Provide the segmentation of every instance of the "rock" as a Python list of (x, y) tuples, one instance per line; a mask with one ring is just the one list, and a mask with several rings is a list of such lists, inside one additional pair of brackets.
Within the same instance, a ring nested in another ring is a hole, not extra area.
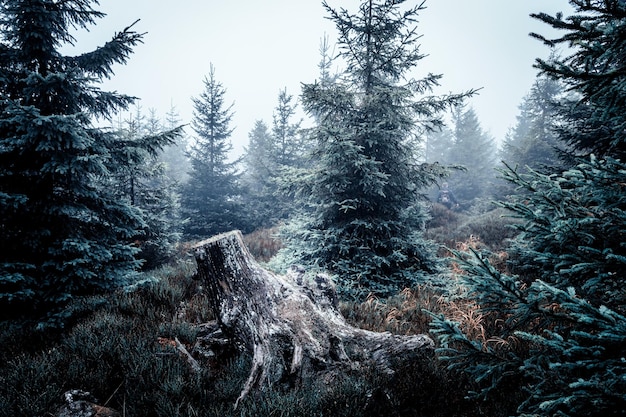
[(121, 417), (120, 413), (113, 409), (96, 404), (97, 400), (89, 392), (80, 390), (71, 390), (64, 393), (64, 397), (66, 404), (61, 407), (55, 415), (55, 417)]

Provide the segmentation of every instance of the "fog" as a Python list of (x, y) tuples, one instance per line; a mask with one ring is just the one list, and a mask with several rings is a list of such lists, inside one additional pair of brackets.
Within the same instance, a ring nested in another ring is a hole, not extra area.
[[(98, 8), (108, 15), (88, 32), (77, 32), (77, 50), (87, 50), (107, 41), (113, 34), (139, 19), (134, 28), (137, 32), (146, 32), (144, 44), (138, 46), (127, 65), (117, 67), (115, 76), (104, 83), (104, 88), (139, 97), (143, 110), (153, 108), (162, 116), (174, 105), (183, 122), (188, 123), (192, 116), (191, 98), (202, 92), (202, 81), (212, 63), (216, 69), (216, 76), (227, 90), (229, 100), (235, 103), (233, 143), (238, 152), (247, 142), (247, 136), (257, 118), (270, 122), (279, 89), (287, 88), (288, 93), (298, 97), (301, 83), (312, 82), (318, 76), (319, 42), (326, 34), (333, 44), (336, 32), (319, 0), (274, 0), (262, 2), (251, 0), (222, 1), (186, 0), (175, 2), (108, 0)], [(470, 100), (484, 128), (499, 142), (514, 123), (520, 101), (530, 88), (536, 74), (533, 64), (537, 57), (546, 58), (551, 51), (539, 41), (528, 36), (529, 32), (550, 33), (549, 28), (529, 17), (532, 12), (567, 13), (571, 10), (567, 0), (482, 0), (470, 2), (455, 0), (426, 0), (417, 31), (423, 35), (421, 51), (429, 55), (418, 64), (416, 76), (429, 72), (444, 75), (439, 93), (457, 92), (481, 87), (480, 94)], [(355, 10), (358, 1), (329, 0), (329, 6)]]

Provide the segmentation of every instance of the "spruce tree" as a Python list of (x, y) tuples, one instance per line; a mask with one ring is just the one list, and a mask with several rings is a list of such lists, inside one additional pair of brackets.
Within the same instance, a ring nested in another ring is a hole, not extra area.
[(533, 170), (523, 173), (509, 167), (504, 177), (520, 189), (520, 196), (503, 204), (520, 219), (520, 233), (512, 248), (514, 275), (501, 273), (491, 266), (484, 253), (465, 259), (466, 283), (483, 313), (488, 314), (491, 332), (481, 340), (470, 340), (454, 323), (437, 316), (432, 325), (440, 337), (443, 359), (473, 375), (484, 396), (517, 384), (521, 400), (517, 408), (518, 415), (573, 416), (617, 416), (626, 413), (626, 366), (622, 349), (626, 340), (626, 292), (623, 285), (626, 262), (626, 251), (623, 238), (626, 233), (626, 166), (622, 160), (626, 136), (622, 125), (626, 111), (622, 86), (626, 78), (626, 57), (623, 50), (626, 4), (622, 1), (571, 1), (577, 14), (566, 19), (539, 14), (533, 16), (566, 33), (559, 38), (544, 41), (552, 46), (562, 43), (577, 45), (569, 57), (548, 61), (538, 60), (537, 66), (547, 75), (561, 81), (575, 94), (565, 101), (565, 111), (561, 114), (568, 121), (558, 126), (559, 137), (570, 147), (570, 167), (560, 172), (553, 169), (546, 173)]
[(278, 102), (274, 110), (271, 131), (263, 121), (257, 121), (253, 129), (249, 134), (249, 144), (243, 158), (246, 169), (242, 181), (247, 189), (246, 211), (253, 223), (253, 228), (272, 226), (286, 219), (293, 210), (294, 201), (289, 191), (292, 186), (292, 179), (307, 163), (306, 145), (302, 138), (300, 126), (302, 121), (293, 122), (297, 109), (297, 105), (294, 101), (294, 97), (287, 93), (286, 89), (280, 89), (278, 96)]
[(323, 3), (339, 33), (340, 56), (348, 69), (334, 82), (330, 80), (303, 86), (302, 100), (305, 110), (318, 121), (310, 133), (315, 145), (312, 159), (315, 163), (303, 182), (299, 192), (306, 209), (284, 236), (288, 246), (285, 253), (302, 262), (317, 265), (335, 274), (343, 291), (358, 297), (371, 292), (381, 295), (388, 295), (404, 287), (414, 285), (419, 272), (432, 270), (435, 264), (429, 245), (419, 231), (426, 214), (418, 202), (423, 189), (437, 180), (443, 171), (432, 165), (417, 163), (415, 136), (417, 128), (441, 126), (440, 112), (461, 100), (461, 96), (435, 97), (427, 95), (437, 83), (439, 76), (431, 75), (419, 80), (409, 79), (409, 73), (423, 56), (419, 51), (415, 22), (422, 7), (405, 7), (404, 2), (395, 0), (371, 0), (362, 2), (357, 13), (353, 14), (344, 9), (336, 10)]
[(276, 224), (282, 216), (283, 210), (276, 210), (275, 187), (273, 180), (274, 165), (270, 156), (272, 139), (270, 129), (263, 120), (257, 120), (253, 128), (248, 135), (249, 141), (242, 159), (244, 169), (241, 180), (243, 191), (243, 203), (246, 208), (246, 213), (252, 229), (256, 229), (264, 227), (270, 227)]
[(209, 75), (204, 80), (204, 90), (199, 97), (193, 99), (194, 109), (194, 117), (191, 125), (196, 135), (195, 141), (190, 149), (189, 155), (191, 166), (188, 179), (182, 190), (181, 204), (185, 219), (184, 232), (188, 238), (201, 239), (235, 228), (244, 230), (242, 210), (239, 200), (240, 193), (236, 168), (236, 162), (229, 161), (229, 152), (233, 149), (230, 140), (233, 130), (231, 124), (233, 113), (233, 104), (227, 106), (225, 99), (226, 90), (216, 78), (214, 68), (211, 64)]
[(0, 292), (3, 316), (47, 317), (49, 324), (60, 318), (60, 309), (76, 296), (112, 290), (126, 282), (140, 264), (131, 240), (143, 227), (142, 213), (101, 185), (110, 175), (113, 151), (125, 151), (115, 133), (93, 127), (93, 117), (106, 118), (132, 104), (132, 97), (98, 90), (97, 84), (112, 75), (114, 64), (125, 64), (134, 46), (141, 42), (142, 36), (129, 27), (114, 35), (111, 41), (93, 51), (74, 56), (63, 55), (61, 48), (74, 46), (73, 30), (87, 28), (104, 15), (90, 7), (98, 2), (84, 0), (3, 0), (0, 13), (2, 36), (0, 48), (0, 196)]
[(563, 88), (560, 82), (550, 77), (544, 76), (538, 76), (531, 89), (520, 105), (516, 123), (505, 139), (500, 156), (501, 160), (505, 161), (510, 166), (518, 166), (522, 171), (527, 167), (536, 170), (559, 167), (561, 163), (559, 155), (563, 145), (556, 132), (559, 119), (559, 100), (563, 99)]
[(476, 198), (490, 197), (493, 185), (496, 149), (493, 138), (483, 130), (473, 108), (462, 105), (455, 108), (452, 113), (454, 141), (448, 155), (450, 163), (464, 167), (464, 171), (453, 173), (448, 181), (457, 198), (470, 206)]
[(424, 150), (423, 155), (426, 162), (433, 163), (438, 163), (444, 165), (450, 165), (451, 163), (450, 156), (451, 158), (451, 153), (454, 143), (454, 134), (448, 126), (445, 126), (440, 129), (425, 132), (424, 139)]
[(182, 128), (177, 127), (169, 131), (164, 131), (160, 121), (153, 109), (147, 118), (141, 113), (141, 108), (137, 106), (134, 115), (130, 114), (116, 129), (124, 150), (124, 157), (130, 156), (133, 160), (130, 165), (122, 160), (114, 162), (111, 167), (112, 177), (110, 186), (121, 199), (128, 200), (132, 206), (140, 209), (145, 223), (141, 231), (134, 239), (135, 244), (140, 250), (136, 257), (142, 261), (142, 269), (149, 270), (162, 265), (171, 259), (180, 239), (181, 226), (178, 184), (166, 175), (165, 165), (157, 160), (164, 150), (160, 147), (150, 147), (154, 142), (164, 136), (170, 136), (172, 143), (181, 136)]
[(333, 72), (332, 68), (334, 61), (334, 55), (331, 51), (328, 36), (325, 34), (323, 38), (321, 39), (319, 49), (320, 56), (320, 60), (318, 64), (319, 74), (319, 82), (323, 84), (333, 83), (337, 81), (338, 76), (339, 75)]
[[(188, 139), (185, 135), (181, 135), (174, 143), (165, 147), (159, 156), (159, 161), (164, 164), (167, 177), (180, 185), (186, 182), (188, 178), (188, 173), (190, 169), (190, 163), (186, 154), (186, 150)], [(180, 116), (173, 104), (166, 114), (163, 124), (166, 130), (171, 130), (181, 125), (181, 121)]]
[(293, 103), (293, 96), (287, 93), (286, 89), (281, 89), (278, 95), (278, 102), (273, 115), (272, 132), (270, 146), (271, 150), (270, 157), (276, 170), (275, 175), (278, 175), (280, 169), (287, 167), (300, 167), (304, 164), (303, 157), (303, 144), (300, 138), (300, 129), (301, 121), (295, 122), (291, 121), (296, 114), (296, 103)]
[(516, 275), (502, 273), (489, 264), (489, 253), (457, 254), (466, 271), (461, 278), (480, 310), (475, 315), (485, 317), (484, 328), (489, 330), (479, 339), (471, 339), (462, 332), (458, 324), (440, 316), (434, 318), (432, 325), (441, 345), (439, 356), (452, 367), (465, 371), (476, 381), (475, 394), (484, 399), (493, 398), (499, 390), (522, 400), (517, 404), (518, 415), (573, 416), (622, 416), (626, 408), (626, 365), (623, 359), (623, 347), (626, 342), (626, 292), (623, 285), (626, 260), (623, 237), (626, 232), (626, 194), (623, 188), (626, 164), (613, 159), (598, 160), (594, 157), (560, 174), (545, 175), (534, 171), (524, 174), (509, 170), (507, 179), (525, 191), (521, 198), (502, 205), (515, 213), (522, 221), (513, 256)]
[(530, 34), (551, 47), (562, 45), (576, 45), (570, 55), (561, 59), (537, 60), (537, 67), (549, 76), (559, 79), (568, 91), (574, 92), (578, 95), (570, 99), (563, 115), (566, 119), (559, 129), (559, 138), (583, 155), (594, 154), (598, 157), (608, 155), (623, 161), (626, 153), (623, 134), (626, 123), (626, 115), (623, 110), (626, 106), (626, 90), (620, 87), (624, 81), (624, 68), (626, 61), (626, 51), (623, 47), (625, 37), (623, 16), (626, 6), (623, 0), (588, 0), (569, 1), (579, 14), (563, 19), (561, 15), (551, 16), (545, 13), (538, 13), (531, 16), (555, 28), (566, 32), (563, 36), (552, 39), (536, 34)]

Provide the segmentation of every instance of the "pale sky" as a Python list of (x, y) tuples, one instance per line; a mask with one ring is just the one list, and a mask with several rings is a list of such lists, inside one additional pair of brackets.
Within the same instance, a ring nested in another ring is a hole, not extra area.
[[(133, 28), (138, 32), (146, 32), (143, 44), (137, 46), (127, 65), (115, 67), (115, 76), (100, 87), (139, 97), (144, 114), (153, 107), (162, 118), (174, 104), (184, 124), (192, 119), (192, 97), (198, 97), (203, 90), (203, 79), (209, 72), (210, 63), (214, 64), (216, 77), (227, 90), (226, 101), (234, 102), (233, 143), (237, 152), (247, 145), (248, 135), (256, 120), (262, 119), (270, 126), (279, 90), (284, 88), (295, 97), (299, 96), (301, 83), (313, 82), (318, 76), (319, 44), (325, 33), (333, 44), (337, 34), (319, 0), (180, 0), (176, 1), (132, 0), (102, 0), (97, 9), (108, 15), (88, 31), (78, 32), (76, 51), (89, 50), (109, 40), (114, 33), (141, 19)], [(527, 16), (533, 12), (555, 13), (560, 10), (567, 16), (572, 12), (567, 0), (427, 0), (418, 25), (418, 32), (422, 34), (421, 52), (429, 55), (418, 63), (417, 73), (431, 72), (444, 75), (439, 93), (459, 92), (474, 88), (483, 88), (469, 103), (475, 109), (483, 128), (500, 141), (514, 124), (519, 104), (531, 87), (536, 74), (533, 64), (536, 57), (547, 58), (550, 50), (539, 41), (529, 37), (528, 32), (553, 33), (548, 26)], [(327, 0), (333, 8), (344, 7), (356, 12), (357, 0)], [(187, 128), (188, 135), (193, 135), (191, 128)]]

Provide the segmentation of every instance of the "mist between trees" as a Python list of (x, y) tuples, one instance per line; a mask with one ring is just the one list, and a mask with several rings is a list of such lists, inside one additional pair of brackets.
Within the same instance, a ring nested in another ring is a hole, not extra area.
[(561, 35), (551, 39), (531, 34), (553, 52), (548, 59), (535, 61), (538, 76), (519, 106), (518, 118), (500, 145), (483, 128), (470, 100), (477, 90), (434, 95), (440, 75), (411, 78), (426, 56), (420, 49), (419, 21), (425, 4), (393, 0), (365, 0), (354, 11), (322, 4), (337, 31), (337, 44), (321, 41), (318, 79), (293, 92), (279, 87), (272, 120), (258, 120), (248, 134), (248, 144), (240, 158), (230, 159), (236, 102), (220, 81), (219, 66), (212, 66), (193, 102), (192, 123), (183, 127), (174, 106), (161, 118), (154, 109), (144, 110), (129, 95), (99, 90), (98, 83), (113, 75), (114, 65), (132, 65), (131, 52), (144, 37), (133, 24), (94, 51), (71, 57), (58, 51), (74, 42), (71, 29), (93, 26), (102, 16), (92, 1), (5, 0), (2, 7), (0, 151), (0, 293), (3, 327), (60, 331), (76, 323), (76, 303), (88, 297), (106, 297), (118, 290), (152, 285), (151, 273), (181, 258), (191, 243), (236, 228), (249, 235), (272, 229), (274, 242), (264, 265), (279, 274), (294, 264), (330, 275), (343, 302), (355, 306), (377, 296), (381, 301), (421, 287), (448, 303), (462, 300), (469, 313), (480, 316), (481, 333), (472, 333), (463, 320), (432, 308), (426, 324), (437, 343), (436, 364), (466, 380), (470, 398), (514, 415), (585, 416), (625, 415), (626, 411), (626, 378), (623, 348), (626, 338), (624, 275), (626, 261), (624, 209), (626, 205), (624, 51), (626, 6), (623, 1), (569, 1), (577, 15), (531, 15)]

